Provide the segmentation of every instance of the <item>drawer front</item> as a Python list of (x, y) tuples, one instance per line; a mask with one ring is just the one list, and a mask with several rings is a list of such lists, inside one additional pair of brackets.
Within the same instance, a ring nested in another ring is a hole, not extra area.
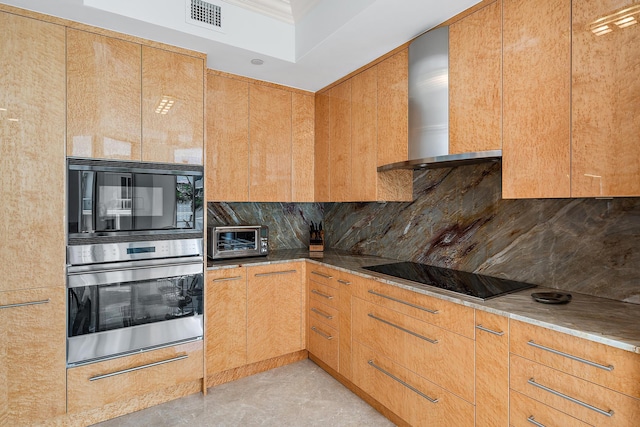
[(589, 381), (640, 399), (640, 355), (544, 328), (517, 321), (511, 321), (511, 353), (517, 354), (529, 359)]
[(309, 264), (307, 271), (307, 277), (308, 281), (313, 281), (317, 283), (323, 284), (327, 286), (338, 287), (336, 279), (337, 271), (323, 266), (319, 266), (314, 264)]
[(332, 307), (338, 309), (339, 305), (339, 289), (331, 287), (315, 282), (311, 281), (309, 284), (309, 298), (320, 302), (324, 304)]
[(178, 384), (197, 380), (203, 378), (203, 357), (202, 340), (102, 362), (67, 369), (67, 385), (68, 407), (69, 413), (73, 413), (101, 407), (111, 403), (142, 395), (174, 386)]
[(352, 303), (353, 320), (352, 325), (353, 340), (364, 344), (384, 356), (472, 403), (475, 401), (474, 382), (474, 341), (425, 322), (354, 297)]
[(381, 283), (374, 280), (368, 280), (366, 286), (357, 286), (354, 290), (354, 295), (377, 304), (400, 312), (473, 339), (475, 335), (474, 330), (474, 310), (468, 307), (424, 295), (397, 287)]
[(336, 371), (339, 371), (339, 340), (338, 331), (322, 323), (318, 322), (310, 321), (310, 327), (308, 331), (309, 346), (307, 350)]
[(619, 393), (598, 385), (528, 360), (516, 355), (510, 355), (510, 388), (536, 400), (570, 415), (589, 424), (600, 426), (610, 426), (627, 427), (636, 426), (640, 416), (640, 400)]
[(309, 321), (319, 323), (317, 322), (323, 323), (337, 330), (339, 329), (339, 313), (337, 309), (333, 307), (327, 305), (315, 299), (309, 299)]
[(579, 420), (515, 391), (511, 391), (510, 396), (510, 425), (514, 427), (577, 427), (588, 427), (589, 425)]
[(355, 341), (353, 347), (353, 380), (356, 385), (393, 412), (413, 426), (451, 426), (462, 427), (474, 425), (474, 406), (433, 383), (380, 355), (371, 349)]

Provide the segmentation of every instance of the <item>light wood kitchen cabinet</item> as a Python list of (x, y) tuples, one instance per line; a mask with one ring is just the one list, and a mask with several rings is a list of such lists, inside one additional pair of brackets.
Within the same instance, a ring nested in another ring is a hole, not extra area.
[(571, 145), (571, 0), (503, 0), (503, 175), (502, 186), (503, 198), (558, 198), (571, 196)]
[[(2, 274), (0, 291), (60, 286), (65, 283), (65, 207), (64, 203), (65, 161), (65, 27), (4, 12), (0, 12), (0, 61), (2, 68), (0, 75), (0, 212), (3, 222), (0, 231), (0, 267)], [(33, 254), (38, 256), (37, 268), (34, 268)]]
[(242, 366), (247, 363), (247, 284), (246, 267), (215, 270), (209, 270), (206, 274), (206, 316), (205, 320), (206, 358), (206, 365), (207, 375)]
[(207, 158), (206, 176), (207, 184), (207, 199), (234, 202), (245, 202), (249, 200), (249, 183), (248, 179), (249, 155), (249, 130), (248, 126), (249, 110), (249, 83), (208, 72), (207, 79), (207, 142), (206, 146)]
[(330, 107), (331, 103), (329, 91), (315, 94), (315, 117), (314, 140), (314, 197), (316, 202), (331, 202), (330, 189)]
[(509, 426), (509, 318), (478, 310), (476, 310), (475, 370), (476, 386), (476, 425), (481, 426)]
[(515, 391), (511, 391), (509, 404), (510, 410), (510, 425), (514, 427), (530, 427), (533, 425), (541, 425), (549, 427), (555, 426), (560, 427), (588, 427), (589, 425), (573, 417)]
[(142, 161), (174, 163), (203, 164), (204, 124), (204, 59), (148, 46), (142, 46)]
[(131, 160), (141, 160), (141, 45), (115, 38), (69, 28), (67, 34), (67, 156)]
[(291, 201), (291, 161), (292, 153), (291, 138), (292, 120), (291, 92), (260, 85), (252, 85), (249, 89), (249, 109), (250, 113), (249, 130), (250, 161), (249, 166), (249, 197), (251, 201)]
[(247, 363), (253, 363), (299, 351), (305, 348), (305, 323), (303, 319), (305, 297), (303, 288), (304, 266), (303, 262), (296, 262), (247, 267)]
[[(637, 138), (640, 133), (640, 80), (638, 76), (640, 57), (640, 25), (629, 25), (640, 20), (640, 0), (587, 0), (572, 2), (572, 42), (571, 63), (572, 67), (571, 154), (571, 197), (585, 197), (640, 196), (640, 145)], [(607, 25), (611, 31), (604, 30), (600, 35), (593, 32), (603, 25)]]
[(449, 152), (453, 154), (502, 149), (501, 108), (502, 103), (501, 88), (502, 71), (501, 67), (502, 57), (502, 0), (498, 0), (450, 25), (449, 33)]
[(315, 101), (314, 96), (293, 92), (292, 95), (292, 149), (291, 172), (291, 201), (296, 202), (314, 202), (314, 129)]
[[(65, 379), (66, 341), (65, 288), (60, 283), (55, 287), (16, 291), (0, 292), (0, 395), (0, 425), (39, 425), (45, 420), (64, 414), (66, 410), (66, 383)], [(4, 13), (0, 13), (0, 20), (4, 20)]]
[(351, 82), (351, 157), (350, 171), (352, 180), (349, 200), (357, 201), (376, 200), (376, 187), (375, 183), (377, 178), (377, 150), (373, 149), (377, 140), (377, 67), (372, 67), (352, 77)]
[(351, 193), (352, 189), (352, 163), (351, 141), (352, 117), (352, 103), (351, 99), (352, 81), (348, 80), (330, 89), (329, 94), (330, 109), (329, 156), (329, 175), (330, 197), (331, 201), (336, 202), (352, 201)]

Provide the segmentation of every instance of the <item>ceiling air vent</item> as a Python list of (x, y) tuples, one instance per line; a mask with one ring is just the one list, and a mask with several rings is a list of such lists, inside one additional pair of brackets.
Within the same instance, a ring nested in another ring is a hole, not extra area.
[(210, 29), (222, 31), (222, 8), (220, 5), (207, 2), (200, 0), (186, 0), (186, 5), (187, 9), (186, 18), (187, 23), (189, 23)]

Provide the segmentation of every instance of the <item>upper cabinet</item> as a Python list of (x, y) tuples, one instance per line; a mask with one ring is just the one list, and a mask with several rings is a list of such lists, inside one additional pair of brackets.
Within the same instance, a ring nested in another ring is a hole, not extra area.
[(501, 0), (498, 0), (450, 25), (449, 30), (449, 151), (452, 154), (502, 149), (501, 109), (502, 103), (501, 85), (502, 69), (502, 24), (501, 19), (502, 9)]
[(313, 95), (279, 86), (266, 84), (209, 70), (207, 81), (207, 200), (234, 202), (310, 202), (314, 200), (313, 140), (315, 107)]
[(68, 156), (131, 160), (139, 160), (141, 156), (141, 45), (114, 38), (69, 28), (67, 32), (67, 152)]
[(382, 172), (377, 172), (377, 167), (384, 164), (407, 160), (408, 148), (408, 51), (404, 49), (377, 64), (330, 88), (316, 94), (316, 114), (315, 155), (316, 179), (315, 186), (316, 200), (336, 202), (351, 201), (407, 201), (412, 199), (412, 172), (406, 170)]
[(640, 0), (582, 0), (572, 2), (572, 103), (571, 146), (572, 150), (571, 173), (571, 197), (640, 196), (640, 47)]
[(202, 58), (151, 47), (109, 36), (67, 28), (67, 156), (196, 164), (203, 164), (204, 104), (204, 62)]
[(157, 162), (199, 164), (203, 164), (204, 100), (204, 63), (203, 59), (161, 49), (142, 46), (142, 160)]

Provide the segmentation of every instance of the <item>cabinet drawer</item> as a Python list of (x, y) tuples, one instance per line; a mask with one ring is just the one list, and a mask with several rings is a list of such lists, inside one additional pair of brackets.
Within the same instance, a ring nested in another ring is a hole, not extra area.
[(330, 327), (323, 323), (317, 322), (310, 320), (310, 327), (308, 333), (309, 346), (308, 350), (310, 352), (336, 371), (339, 369), (339, 340), (338, 331)]
[(197, 380), (203, 377), (203, 358), (202, 341), (188, 343), (134, 355), (67, 369), (67, 382), (68, 412), (73, 413), (101, 407), (108, 404), (171, 387), (178, 384)]
[(335, 329), (339, 329), (339, 311), (335, 308), (322, 303), (314, 299), (309, 299), (309, 322), (320, 322), (325, 324)]
[(411, 425), (418, 426), (451, 426), (462, 427), (474, 425), (474, 406), (433, 383), (380, 355), (371, 349), (354, 341), (353, 350), (353, 380), (356, 385)]
[(544, 328), (513, 320), (511, 324), (511, 335), (510, 352), (589, 381), (626, 394), (636, 398), (640, 398), (640, 355)]
[(589, 425), (570, 416), (515, 391), (511, 391), (510, 398), (510, 425), (514, 427), (532, 427), (536, 426), (553, 427), (588, 427)]
[(374, 280), (368, 280), (366, 286), (356, 286), (353, 291), (354, 295), (379, 305), (387, 307), (470, 338), (474, 339), (474, 310), (464, 306), (435, 298), (393, 286), (380, 283)]
[(378, 353), (386, 357), (472, 403), (475, 401), (474, 382), (474, 341), (430, 324), (357, 298), (352, 298), (352, 312), (353, 316), (352, 329), (353, 339), (366, 345)]
[(335, 288), (311, 281), (309, 284), (309, 298), (316, 300), (322, 303), (337, 309), (339, 301), (338, 303), (339, 290)]
[(338, 287), (337, 283), (336, 278), (338, 271), (322, 266), (310, 264), (308, 268), (307, 278), (309, 282), (311, 281), (333, 287)]
[(628, 426), (637, 426), (637, 422), (640, 417), (640, 400), (632, 398), (598, 385), (528, 360), (516, 355), (510, 355), (510, 388), (592, 425), (621, 427)]

